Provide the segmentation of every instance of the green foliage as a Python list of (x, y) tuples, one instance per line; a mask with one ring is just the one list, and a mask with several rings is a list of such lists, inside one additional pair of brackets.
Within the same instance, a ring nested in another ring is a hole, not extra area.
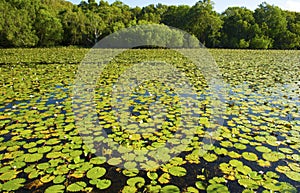
[[(263, 49), (273, 48), (280, 49), (298, 49), (300, 46), (300, 32), (299, 13), (295, 12), (284, 11), (276, 6), (265, 3), (260, 4), (258, 8), (254, 11), (241, 7), (230, 7), (221, 14), (215, 13), (212, 1), (208, 0), (199, 1), (191, 7), (186, 5), (170, 6), (159, 4), (132, 8), (118, 0), (111, 4), (101, 0), (98, 5), (97, 1), (81, 2), (78, 6), (64, 0), (54, 1), (47, 0), (43, 1), (34, 0), (32, 1), (22, 0), (18, 1), (0, 1), (0, 43), (1, 47), (45, 47), (63, 45), (69, 45), (92, 46), (101, 39), (112, 33), (127, 27), (146, 24), (163, 24), (181, 29), (190, 33), (199, 39), (201, 43), (208, 47), (242, 48)], [(182, 44), (182, 39), (179, 34), (174, 34), (170, 37), (170, 41), (176, 45)], [(161, 34), (163, 39), (166, 34)]]
[(250, 48), (259, 49), (265, 49), (272, 48), (272, 46), (273, 40), (265, 36), (258, 37), (260, 36), (256, 36), (251, 40), (250, 44)]

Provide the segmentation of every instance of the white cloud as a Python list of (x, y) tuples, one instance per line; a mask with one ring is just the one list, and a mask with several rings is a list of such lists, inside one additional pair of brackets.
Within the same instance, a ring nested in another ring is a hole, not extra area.
[(299, 0), (295, 1), (297, 0), (287, 0), (286, 3), (285, 9), (292, 11), (295, 11), (300, 12), (300, 2)]

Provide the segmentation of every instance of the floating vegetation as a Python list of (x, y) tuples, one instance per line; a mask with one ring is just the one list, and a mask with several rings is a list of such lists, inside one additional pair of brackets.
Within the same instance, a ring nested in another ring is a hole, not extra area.
[[(193, 193), (202, 192), (289, 192), (293, 193), (300, 192), (299, 184), (300, 180), (300, 76), (299, 51), (210, 50), (216, 60), (227, 86), (228, 95), (223, 102), (226, 109), (223, 114), (224, 124), (219, 125), (210, 121), (214, 111), (211, 105), (214, 101), (205, 79), (185, 57), (171, 50), (130, 50), (118, 56), (99, 78), (95, 92), (97, 119), (107, 135), (103, 135), (103, 131), (88, 124), (81, 126), (88, 129), (82, 134), (75, 122), (78, 117), (84, 117), (89, 111), (80, 111), (80, 106), (74, 107), (72, 101), (72, 89), (78, 66), (88, 49), (10, 49), (0, 50), (0, 129), (0, 192), (31, 192), (36, 191), (49, 193), (72, 192), (159, 192), (164, 193), (189, 192)], [(185, 108), (174, 90), (158, 81), (145, 81), (133, 90), (127, 102), (129, 106), (128, 116), (118, 115), (118, 109), (112, 104), (111, 95), (114, 84), (131, 64), (153, 59), (167, 61), (185, 73), (197, 93), (197, 97), (186, 100), (198, 108)], [(186, 114), (197, 120), (197, 127), (182, 118)], [(124, 120), (131, 120), (125, 127), (120, 124)], [(178, 137), (178, 132), (189, 137), (185, 138)], [(117, 167), (121, 163), (125, 163), (123, 168)], [(183, 125), (187, 128), (194, 128), (183, 130)]]

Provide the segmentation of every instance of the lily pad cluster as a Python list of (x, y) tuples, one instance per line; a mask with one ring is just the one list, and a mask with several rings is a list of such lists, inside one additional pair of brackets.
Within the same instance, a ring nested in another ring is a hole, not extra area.
[[(299, 51), (210, 50), (219, 66), (224, 80), (228, 85), (228, 96), (223, 100), (226, 110), (222, 116), (225, 124), (219, 125), (210, 121), (214, 111), (211, 104), (213, 100), (205, 79), (186, 58), (172, 50), (129, 50), (119, 56), (101, 74), (95, 90), (95, 107), (100, 128), (96, 128), (88, 124), (80, 126), (76, 124), (76, 119), (89, 113), (72, 104), (72, 86), (78, 65), (88, 50), (71, 48), (53, 49), (12, 49), (0, 50), (0, 133), (0, 192), (20, 192), (38, 190), (52, 192), (181, 192), (299, 192), (300, 172), (300, 116), (299, 107), (300, 81), (300, 65), (295, 56), (299, 56)], [(135, 63), (149, 60), (154, 57), (158, 60), (163, 60), (175, 66), (188, 77), (198, 96), (181, 100), (176, 94), (175, 90), (158, 81), (143, 82), (131, 94), (127, 101), (128, 115), (119, 115), (117, 109), (111, 99), (114, 84), (126, 69)], [(182, 120), (186, 113), (197, 121), (197, 127), (191, 122)], [(124, 163), (124, 168), (117, 167), (120, 163)], [(119, 124), (123, 120), (127, 120), (126, 124)], [(82, 128), (87, 129), (82, 134)], [(99, 150), (103, 156), (98, 156)], [(187, 108), (191, 106), (198, 108)]]

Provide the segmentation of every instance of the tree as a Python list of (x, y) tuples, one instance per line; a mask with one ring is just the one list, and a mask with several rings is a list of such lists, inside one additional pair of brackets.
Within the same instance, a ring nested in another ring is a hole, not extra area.
[(61, 19), (64, 32), (63, 43), (65, 45), (86, 45), (86, 42), (83, 35), (87, 33), (86, 25), (87, 21), (87, 19), (85, 15), (81, 10), (82, 9), (74, 9), (72, 10), (68, 10), (61, 13), (60, 14)]
[(39, 38), (38, 45), (41, 46), (46, 46), (46, 47), (50, 46), (59, 45), (63, 38), (63, 28), (60, 19), (56, 17), (55, 13), (51, 12), (44, 8), (41, 8), (38, 13), (36, 17), (35, 23), (35, 27), (36, 33)]
[(151, 4), (147, 6), (142, 8), (140, 15), (138, 16), (138, 20), (143, 20), (148, 21), (152, 23), (160, 23), (161, 19), (161, 14), (163, 14), (158, 11), (159, 9), (153, 4)]
[(280, 48), (281, 46), (281, 42), (279, 41), (280, 37), (284, 35), (286, 33), (287, 29), (287, 21), (284, 12), (277, 6), (273, 6), (266, 3), (261, 3), (258, 8), (255, 10), (254, 15), (256, 22), (260, 27), (262, 29), (263, 35), (267, 36), (274, 40), (273, 47), (276, 48)]
[(88, 40), (92, 45), (97, 43), (99, 40), (106, 27), (105, 23), (104, 22), (101, 17), (97, 14), (91, 11), (88, 11), (86, 14), (87, 21), (86, 25), (87, 37)]
[(255, 24), (255, 20), (253, 16), (253, 12), (250, 10), (245, 8), (235, 7), (231, 7), (227, 9), (226, 9), (224, 13), (222, 15), (224, 23), (223, 25), (222, 32), (222, 46), (224, 47), (235, 48), (248, 48), (250, 45), (250, 41), (253, 37), (254, 39), (255, 34), (253, 26)]
[(187, 25), (188, 20), (187, 19), (187, 14), (189, 13), (190, 7), (186, 5), (182, 5), (178, 6), (169, 6), (162, 16), (162, 18), (161, 22), (164, 24), (184, 30)]
[(221, 19), (213, 9), (213, 5), (211, 1), (209, 0), (204, 0), (196, 3), (189, 11), (187, 15), (187, 20), (188, 20), (187, 24), (185, 28), (187, 30), (196, 36), (199, 40), (203, 44), (208, 47), (214, 47), (218, 45), (219, 43), (220, 34), (220, 30), (222, 27), (222, 23), (223, 23)]
[(38, 39), (34, 30), (33, 26), (33, 22), (31, 18), (35, 18), (36, 9), (40, 6), (39, 2), (34, 0), (32, 1), (32, 5), (30, 2), (24, 0), (16, 1), (18, 2), (7, 0), (9, 1), (0, 1), (0, 13), (1, 11), (0, 22), (1, 25), (0, 30), (0, 40), (1, 46), (6, 47), (32, 47), (36, 46)]

